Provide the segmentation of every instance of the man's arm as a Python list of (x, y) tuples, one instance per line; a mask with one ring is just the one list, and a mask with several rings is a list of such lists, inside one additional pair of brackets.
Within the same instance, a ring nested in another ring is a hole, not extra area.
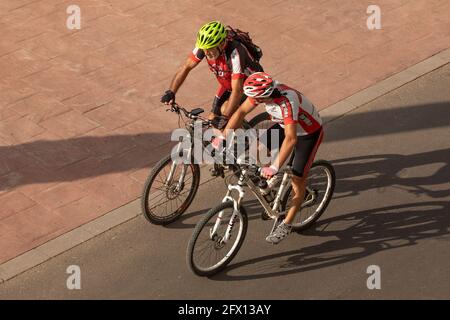
[(286, 161), (290, 155), (295, 146), (297, 142), (297, 126), (296, 122), (291, 124), (285, 124), (285, 129), (284, 127), (285, 134), (285, 138), (280, 149), (280, 151), (275, 160), (273, 164), (277, 169), (278, 170)]
[(224, 131), (224, 136), (226, 137), (228, 129), (231, 129), (229, 130), (240, 128), (244, 119), (246, 115), (252, 111), (255, 107), (256, 105), (252, 104), (248, 98), (247, 98), (238, 109), (232, 116), (227, 125)]
[(189, 57), (186, 61), (179, 69), (172, 80), (170, 86), (170, 90), (175, 93), (176, 93), (181, 86), (185, 80), (190, 71), (196, 67), (199, 63), (199, 62), (193, 60)]
[(228, 134), (232, 134), (233, 130), (241, 127), (243, 121), (246, 115), (254, 109), (256, 105), (254, 104), (247, 98), (238, 109), (232, 116), (228, 122), (221, 136), (220, 135), (213, 139), (212, 145), (215, 149), (219, 148), (221, 141), (225, 140)]

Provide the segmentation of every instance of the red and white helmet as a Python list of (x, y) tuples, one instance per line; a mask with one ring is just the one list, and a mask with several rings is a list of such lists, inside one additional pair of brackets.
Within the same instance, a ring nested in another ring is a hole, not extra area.
[(258, 98), (265, 98), (271, 95), (275, 88), (275, 83), (271, 76), (264, 72), (257, 72), (252, 74), (248, 77), (244, 83), (243, 89), (246, 96)]

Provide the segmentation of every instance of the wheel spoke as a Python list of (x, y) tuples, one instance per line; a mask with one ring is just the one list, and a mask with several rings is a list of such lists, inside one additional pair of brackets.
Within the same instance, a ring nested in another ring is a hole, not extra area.
[(157, 205), (158, 204), (159, 204), (161, 200), (164, 200), (165, 198), (165, 193), (162, 193), (156, 197), (153, 198), (148, 200), (149, 205), (151, 203), (152, 203), (158, 199)]
[(174, 161), (169, 160), (165, 165), (161, 166), (155, 174), (150, 186), (148, 193), (147, 206), (148, 214), (158, 218), (169, 217), (177, 212), (186, 202), (195, 184), (194, 183), (195, 167), (191, 165), (186, 165), (186, 170), (183, 183), (183, 189), (178, 192), (174, 191), (183, 172), (183, 165), (177, 165), (173, 173), (171, 185), (167, 185), (167, 181)]
[[(208, 222), (203, 225), (194, 245), (191, 252), (191, 261), (195, 264), (197, 268), (203, 270), (214, 269), (219, 267), (227, 260), (224, 260), (239, 239), (240, 238), (230, 235), (230, 240), (226, 243), (220, 243), (223, 239), (233, 213), (232, 208), (227, 207), (223, 209), (222, 223), (216, 232), (217, 236), (221, 235), (222, 240), (217, 239), (214, 241), (210, 239), (210, 233), (215, 224), (215, 222), (220, 211), (218, 209)], [(242, 221), (240, 216), (235, 223), (233, 229), (233, 235), (240, 230)]]

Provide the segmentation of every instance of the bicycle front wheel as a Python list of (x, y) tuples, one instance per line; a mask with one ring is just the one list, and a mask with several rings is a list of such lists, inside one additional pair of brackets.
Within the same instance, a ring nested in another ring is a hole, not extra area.
[(216, 274), (227, 266), (235, 256), (239, 250), (245, 238), (248, 222), (247, 214), (242, 206), (235, 212), (233, 202), (227, 201), (210, 210), (196, 226), (187, 248), (187, 262), (188, 266), (192, 272), (199, 276), (210, 276)]
[(144, 186), (143, 193), (141, 200), (141, 205), (144, 216), (149, 222), (159, 225), (166, 225), (178, 219), (186, 210), (192, 202), (199, 187), (200, 177), (200, 169), (198, 164), (174, 164), (170, 154), (157, 163), (151, 172)]

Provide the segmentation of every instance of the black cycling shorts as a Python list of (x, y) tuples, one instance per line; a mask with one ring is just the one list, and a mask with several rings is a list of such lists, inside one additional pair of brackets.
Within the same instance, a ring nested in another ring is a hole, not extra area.
[[(315, 155), (320, 144), (323, 138), (323, 129), (322, 127), (312, 134), (297, 137), (297, 142), (293, 152), (289, 160), (288, 165), (292, 166), (293, 175), (300, 177), (307, 176), (308, 173), (314, 160)], [(267, 130), (261, 140), (268, 148), (272, 152), (279, 152), (278, 148), (280, 148), (285, 137), (284, 130), (279, 124), (275, 124)], [(278, 146), (272, 146), (271, 137), (271, 130), (278, 130), (279, 136)]]
[[(213, 102), (211, 112), (218, 116), (222, 116), (221, 109), (222, 105), (229, 99), (231, 95), (231, 91), (223, 88), (224, 87), (220, 87), (217, 92)], [(241, 99), (240, 104), (242, 104), (246, 99), (246, 95), (244, 94)]]

